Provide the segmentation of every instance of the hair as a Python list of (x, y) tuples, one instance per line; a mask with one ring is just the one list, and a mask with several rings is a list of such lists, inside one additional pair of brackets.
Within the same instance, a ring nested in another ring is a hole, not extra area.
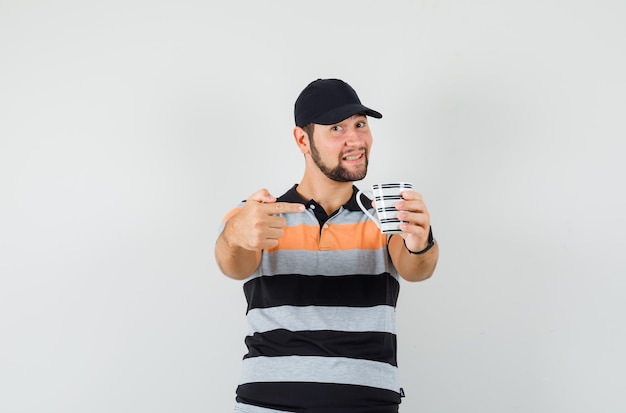
[(315, 124), (314, 123), (310, 123), (306, 125), (301, 128), (306, 132), (309, 138), (309, 140), (312, 140), (313, 138), (314, 128)]

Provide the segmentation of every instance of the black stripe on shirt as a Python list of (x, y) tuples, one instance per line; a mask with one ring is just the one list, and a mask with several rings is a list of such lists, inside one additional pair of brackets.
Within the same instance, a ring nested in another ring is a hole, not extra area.
[(397, 367), (396, 351), (397, 347), (396, 335), (390, 333), (382, 332), (343, 332), (323, 330), (319, 331), (301, 331), (293, 332), (282, 329), (247, 336), (245, 342), (250, 352), (243, 358), (262, 356), (329, 356), (368, 360), (387, 363)]
[(311, 305), (330, 306), (369, 307), (379, 305), (396, 306), (400, 286), (397, 280), (388, 273), (379, 275), (314, 276), (292, 275), (285, 275), (263, 276), (255, 278), (245, 283), (243, 288), (248, 304), (248, 311), (257, 308), (266, 308), (284, 305), (305, 306)]
[(272, 409), (302, 413), (398, 413), (398, 407), (401, 402), (400, 394), (389, 390), (355, 385), (294, 382), (281, 382), (279, 383), (249, 383), (238, 386), (236, 400), (240, 403), (249, 404)]

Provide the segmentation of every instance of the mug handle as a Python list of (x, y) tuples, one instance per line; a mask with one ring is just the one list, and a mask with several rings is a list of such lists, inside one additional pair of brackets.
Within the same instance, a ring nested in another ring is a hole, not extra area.
[(377, 226), (380, 230), (380, 225), (377, 219), (369, 212), (369, 208), (365, 208), (362, 203), (361, 200), (361, 195), (364, 193), (370, 195), (371, 195), (371, 192), (367, 191), (358, 190), (357, 194), (356, 195), (356, 200), (358, 205), (365, 215), (369, 217)]

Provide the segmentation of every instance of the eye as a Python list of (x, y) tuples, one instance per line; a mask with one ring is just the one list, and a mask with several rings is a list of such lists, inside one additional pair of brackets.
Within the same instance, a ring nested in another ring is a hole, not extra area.
[(341, 131), (342, 129), (342, 127), (338, 125), (335, 125), (331, 127), (331, 131)]
[(361, 121), (356, 124), (357, 129), (358, 128), (362, 128), (366, 126), (367, 125), (365, 121)]

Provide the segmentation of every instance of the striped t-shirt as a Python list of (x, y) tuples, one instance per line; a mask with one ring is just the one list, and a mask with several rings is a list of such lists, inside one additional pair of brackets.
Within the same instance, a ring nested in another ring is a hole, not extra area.
[[(315, 201), (306, 202), (298, 195), (294, 186), (277, 201), (304, 203), (308, 208), (302, 213), (283, 214), (287, 224), (277, 247), (264, 251), (261, 263), (256, 272), (245, 281), (243, 287), (248, 305), (246, 314), (249, 330), (245, 340), (249, 352), (243, 358), (242, 372), (236, 399), (239, 403), (290, 412), (325, 413), (389, 413), (398, 411), (401, 391), (398, 380), (395, 311), (399, 290), (399, 278), (387, 251), (387, 238), (359, 208), (355, 198), (356, 188), (350, 201), (329, 217)], [(372, 202), (364, 199), (364, 206)]]

